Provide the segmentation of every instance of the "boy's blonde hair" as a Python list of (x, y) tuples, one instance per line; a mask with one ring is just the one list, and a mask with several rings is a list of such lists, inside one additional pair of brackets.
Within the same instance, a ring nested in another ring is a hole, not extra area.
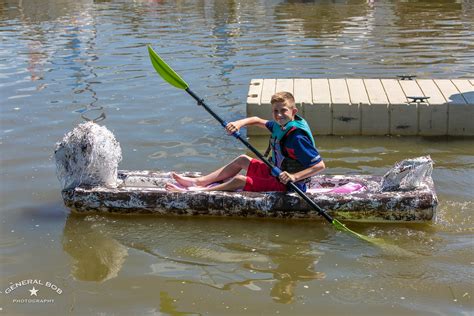
[(273, 105), (276, 103), (282, 103), (289, 107), (290, 108), (295, 108), (295, 103), (294, 96), (289, 92), (281, 91), (283, 92), (278, 92), (273, 95), (271, 99), (271, 104)]

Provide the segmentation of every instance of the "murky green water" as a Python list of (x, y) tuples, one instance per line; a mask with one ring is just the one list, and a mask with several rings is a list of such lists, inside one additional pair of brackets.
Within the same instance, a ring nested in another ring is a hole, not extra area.
[[(107, 117), (102, 123), (114, 132), (123, 149), (122, 169), (198, 170), (209, 171), (246, 151), (186, 95), (163, 82), (152, 70), (145, 47), (149, 42), (227, 121), (243, 117), (250, 78), (387, 77), (410, 73), (427, 78), (474, 78), (474, 5), (469, 1), (137, 1), (0, 1), (0, 214), (1, 218), (0, 263), (0, 313), (7, 315), (47, 314), (108, 315), (168, 315), (207, 314), (212, 315), (271, 314), (294, 315), (368, 314), (469, 315), (474, 310), (474, 221), (473, 217), (474, 141), (470, 139), (404, 137), (317, 137), (317, 141), (330, 173), (383, 174), (395, 161), (429, 153), (436, 163), (433, 177), (440, 200), (436, 222), (421, 224), (349, 224), (353, 230), (393, 242), (412, 255), (396, 255), (357, 241), (320, 221), (305, 221), (211, 218), (74, 216), (63, 206), (52, 156), (54, 143), (81, 121), (80, 113), (92, 118), (99, 115), (102, 107)], [(264, 150), (266, 139), (250, 139), (259, 148)]]

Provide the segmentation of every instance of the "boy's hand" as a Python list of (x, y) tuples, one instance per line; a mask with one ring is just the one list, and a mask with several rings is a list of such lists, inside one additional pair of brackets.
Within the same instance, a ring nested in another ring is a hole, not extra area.
[(296, 182), (296, 180), (295, 176), (285, 171), (284, 170), (281, 174), (280, 172), (279, 179), (281, 183), (286, 184), (291, 181), (292, 182)]
[(239, 131), (241, 127), (241, 125), (236, 122), (231, 122), (227, 124), (225, 128), (229, 135), (233, 134), (234, 133)]

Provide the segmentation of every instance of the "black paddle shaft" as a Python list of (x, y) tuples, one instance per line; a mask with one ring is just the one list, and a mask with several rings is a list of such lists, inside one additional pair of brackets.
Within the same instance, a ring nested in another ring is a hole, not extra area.
[[(306, 202), (315, 210), (329, 222), (333, 224), (333, 218), (322, 209), (315, 203), (297, 186), (291, 181), (286, 184), (288, 188), (294, 191)], [(269, 167), (272, 172), (272, 175), (278, 178), (278, 177), (281, 172), (281, 170), (273, 165), (255, 148), (245, 139), (241, 136), (240, 132), (236, 132), (232, 134), (232, 135), (239, 140), (250, 150), (262, 161)], [(193, 97), (197, 101), (198, 105), (203, 106), (207, 112), (213, 116), (224, 128), (229, 124), (218, 115), (205, 103), (203, 99), (199, 98), (193, 91), (188, 88), (184, 90)]]

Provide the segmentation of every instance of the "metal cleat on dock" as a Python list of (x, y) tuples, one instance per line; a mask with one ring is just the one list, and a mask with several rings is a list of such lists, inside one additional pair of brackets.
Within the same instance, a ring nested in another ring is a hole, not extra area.
[(405, 97), (410, 101), (407, 103), (427, 103), (427, 100), (431, 97), (427, 96), (409, 96)]
[(398, 80), (412, 80), (417, 76), (415, 75), (398, 75), (396, 76), (400, 79)]

